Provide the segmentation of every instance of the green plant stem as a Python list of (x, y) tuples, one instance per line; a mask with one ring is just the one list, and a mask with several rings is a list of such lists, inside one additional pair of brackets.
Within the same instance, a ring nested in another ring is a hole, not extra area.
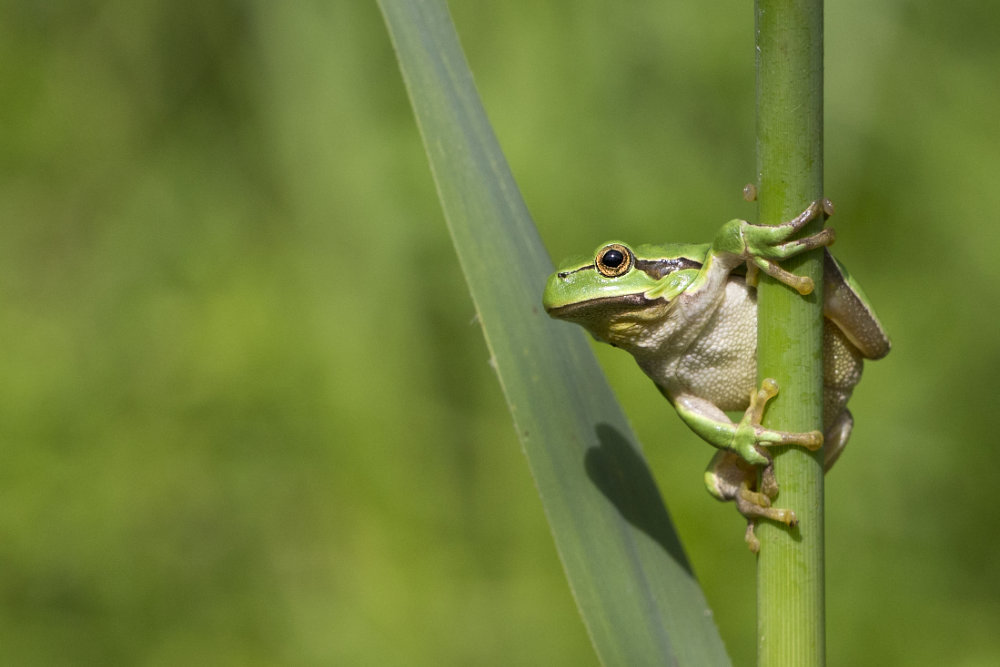
[[(792, 217), (823, 194), (823, 0), (755, 0), (757, 47), (757, 139), (759, 220), (773, 224)], [(761, 547), (758, 563), (758, 666), (765, 667), (784, 665), (811, 667), (825, 664), (823, 480), (822, 451), (814, 453), (793, 447), (775, 451), (775, 473), (781, 489), (775, 505), (795, 510), (800, 523), (792, 530), (764, 521), (758, 528)], [(769, 404), (764, 422), (770, 427), (792, 431), (822, 430), (823, 359), (822, 354), (822, 251), (814, 251), (785, 263), (787, 269), (813, 278), (817, 289), (806, 298), (765, 277), (759, 286), (758, 378), (773, 377), (779, 382), (780, 395)], [(822, 225), (816, 220), (806, 231), (816, 232)]]

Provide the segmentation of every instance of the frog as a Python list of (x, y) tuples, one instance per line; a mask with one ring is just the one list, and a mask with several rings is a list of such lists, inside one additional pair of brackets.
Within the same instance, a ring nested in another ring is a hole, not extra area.
[[(738, 218), (723, 224), (710, 244), (676, 243), (632, 246), (618, 239), (601, 244), (590, 256), (566, 260), (548, 279), (541, 302), (550, 317), (582, 326), (597, 340), (628, 351), (692, 432), (718, 449), (703, 474), (709, 494), (722, 501), (733, 501), (747, 522), (745, 541), (755, 554), (761, 547), (753, 529), (762, 518), (794, 527), (798, 521), (794, 510), (773, 506), (780, 487), (774, 475), (772, 447), (791, 445), (814, 451), (823, 448), (823, 469), (828, 472), (842, 453), (855, 423), (846, 403), (860, 379), (864, 360), (877, 360), (889, 353), (891, 343), (867, 297), (844, 265), (829, 251), (836, 234), (830, 226), (802, 237), (802, 229), (815, 219), (827, 220), (834, 212), (829, 199), (818, 199), (793, 218), (776, 225), (759, 225)], [(823, 253), (823, 328), (824, 380), (823, 431), (795, 432), (776, 430), (760, 424), (767, 403), (780, 389), (772, 377), (757, 383), (757, 285), (761, 271), (804, 296), (814, 292), (814, 281), (781, 268), (782, 261), (819, 248)], [(743, 415), (737, 422), (727, 412)]]

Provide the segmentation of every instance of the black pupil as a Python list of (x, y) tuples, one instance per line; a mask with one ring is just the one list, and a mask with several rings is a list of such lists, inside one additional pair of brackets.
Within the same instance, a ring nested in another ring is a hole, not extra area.
[(603, 254), (602, 263), (607, 266), (612, 268), (616, 268), (622, 265), (625, 260), (624, 254), (620, 251), (615, 249), (610, 249)]

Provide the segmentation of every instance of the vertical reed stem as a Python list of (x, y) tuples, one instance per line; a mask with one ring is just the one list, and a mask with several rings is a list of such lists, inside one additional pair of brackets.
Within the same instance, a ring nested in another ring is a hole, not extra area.
[[(759, 221), (772, 224), (791, 218), (823, 193), (823, 0), (755, 0), (757, 75), (757, 148)], [(763, 521), (757, 530), (761, 543), (758, 567), (758, 667), (815, 667), (825, 665), (823, 479), (822, 454), (793, 447), (775, 451), (775, 473), (781, 489), (775, 505), (795, 510), (800, 522), (794, 530)], [(822, 251), (814, 251), (785, 263), (785, 269), (813, 278), (817, 290), (807, 298), (763, 275), (759, 287), (758, 378), (774, 377), (781, 391), (768, 405), (764, 423), (774, 428), (792, 431), (822, 430)], [(818, 220), (805, 231), (816, 232), (822, 224)]]

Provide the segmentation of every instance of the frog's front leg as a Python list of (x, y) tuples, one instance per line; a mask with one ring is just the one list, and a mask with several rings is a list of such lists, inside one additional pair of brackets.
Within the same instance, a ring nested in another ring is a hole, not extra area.
[(760, 388), (751, 394), (750, 404), (739, 424), (734, 424), (720, 408), (710, 401), (681, 391), (675, 393), (668, 390), (661, 390), (673, 405), (684, 422), (699, 436), (717, 448), (734, 452), (750, 465), (765, 466), (771, 464), (771, 459), (765, 447), (781, 445), (799, 445), (811, 450), (819, 449), (823, 443), (823, 435), (818, 430), (802, 433), (782, 431), (765, 428), (760, 423), (766, 401), (778, 393), (777, 383), (771, 379), (765, 379)]
[[(714, 456), (705, 473), (706, 486), (711, 494), (723, 501), (734, 500), (738, 511), (748, 520), (745, 539), (751, 551), (757, 553), (761, 545), (755, 535), (755, 527), (758, 519), (765, 518), (793, 526), (797, 525), (797, 518), (793, 510), (772, 507), (771, 502), (778, 495), (778, 485), (774, 476), (772, 458), (762, 444), (755, 445), (754, 451), (764, 457), (767, 462), (761, 471), (758, 491), (757, 467), (732, 449), (722, 449)], [(760, 388), (751, 394), (750, 403), (737, 429), (759, 426), (766, 402), (777, 394), (777, 385), (772, 379), (765, 379)], [(803, 440), (793, 444), (802, 444), (810, 449), (819, 447), (823, 440), (818, 432), (803, 434), (788, 434), (784, 432), (775, 432)]]
[(833, 214), (833, 205), (828, 199), (816, 200), (795, 218), (776, 225), (755, 225), (743, 220), (733, 220), (725, 224), (713, 241), (711, 253), (721, 257), (736, 258), (736, 266), (740, 262), (746, 262), (748, 269), (748, 284), (756, 285), (756, 270), (761, 270), (804, 295), (811, 293), (815, 287), (811, 278), (794, 274), (782, 268), (778, 262), (816, 248), (831, 245), (835, 239), (834, 229), (826, 228), (815, 234), (799, 239), (790, 238), (811, 221), (821, 216), (824, 220)]

